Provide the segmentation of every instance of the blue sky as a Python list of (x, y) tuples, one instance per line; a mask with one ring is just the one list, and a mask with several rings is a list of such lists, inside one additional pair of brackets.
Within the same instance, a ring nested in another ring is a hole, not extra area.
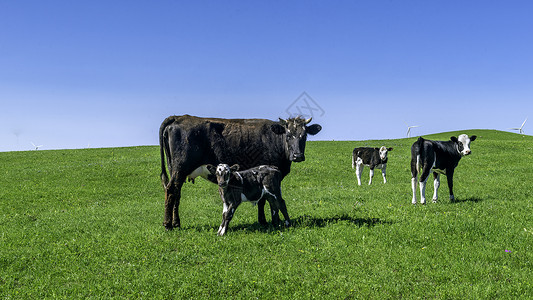
[[(533, 115), (533, 40), (531, 36), (533, 3), (529, 1), (124, 1), (0, 1), (0, 151), (31, 150), (32, 142), (46, 149), (158, 145), (158, 127), (166, 116), (177, 114), (232, 118), (284, 118), (300, 109), (305, 114), (305, 101), (312, 104), (314, 120), (324, 128), (313, 140), (355, 140), (405, 138), (407, 124), (422, 126), (412, 130), (413, 136), (446, 131), (483, 128), (503, 130), (520, 126), (526, 117)], [(533, 132), (526, 122), (525, 133)]]

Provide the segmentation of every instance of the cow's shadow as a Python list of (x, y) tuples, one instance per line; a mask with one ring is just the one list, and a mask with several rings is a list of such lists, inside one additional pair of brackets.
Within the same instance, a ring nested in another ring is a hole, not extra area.
[(476, 203), (484, 201), (483, 199), (475, 197), (469, 197), (471, 198), (460, 199), (456, 199), (452, 202), (450, 203), (455, 204), (468, 202), (472, 202)]
[[(331, 217), (318, 217), (306, 215), (299, 216), (291, 220), (291, 225), (289, 228), (323, 228), (337, 223), (344, 222), (360, 227), (373, 227), (379, 224), (392, 224), (392, 221), (387, 221), (377, 218), (354, 218), (348, 215), (339, 215)], [(283, 225), (275, 227), (269, 221), (267, 225), (262, 225), (257, 222), (253, 223), (247, 223), (235, 225), (230, 224), (228, 230), (229, 232), (234, 231), (257, 232), (262, 232), (266, 233), (282, 231), (289, 229)], [(198, 230), (206, 230), (205, 225), (200, 228), (195, 228)], [(209, 228), (214, 231), (218, 230), (218, 225), (217, 227)], [(281, 220), (282, 225), (283, 224), (284, 220)]]

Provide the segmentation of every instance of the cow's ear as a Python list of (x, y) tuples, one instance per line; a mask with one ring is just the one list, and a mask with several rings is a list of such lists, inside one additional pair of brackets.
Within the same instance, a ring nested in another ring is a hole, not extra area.
[(285, 127), (279, 124), (280, 123), (276, 123), (271, 125), (271, 130), (276, 134), (282, 134), (286, 133), (286, 131)]
[(380, 149), (381, 148), (375, 147), (374, 149), (379, 151)]
[(393, 147), (391, 147), (386, 149), (389, 151), (392, 151), (393, 149)]
[(238, 164), (235, 164), (231, 166), (230, 169), (232, 172), (237, 171), (241, 168), (240, 167)]
[(206, 167), (210, 174), (214, 175), (216, 172), (216, 167), (210, 164), (207, 164)]
[(453, 136), (449, 139), (452, 139), (450, 140), (456, 143), (458, 142), (458, 141), (457, 137)]
[(314, 135), (315, 135), (320, 132), (322, 128), (321, 125), (317, 124), (312, 124), (314, 125), (307, 126), (306, 129), (307, 134)]
[(472, 135), (470, 138), (470, 141), (472, 141), (476, 140), (477, 136), (476, 135)]

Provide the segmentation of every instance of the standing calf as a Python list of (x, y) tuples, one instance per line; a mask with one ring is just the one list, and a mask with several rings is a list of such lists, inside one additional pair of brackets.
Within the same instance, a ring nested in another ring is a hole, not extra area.
[(272, 222), (274, 226), (278, 226), (280, 221), (279, 214), (280, 209), (285, 219), (285, 225), (289, 226), (290, 222), (285, 203), (281, 195), (281, 182), (283, 177), (279, 169), (273, 166), (261, 166), (238, 172), (239, 165), (230, 166), (226, 164), (220, 164), (216, 167), (209, 165), (207, 167), (210, 172), (216, 176), (219, 188), (220, 195), (223, 201), (223, 219), (218, 231), (218, 235), (224, 235), (233, 216), (236, 209), (241, 202), (251, 201), (255, 204), (260, 200), (265, 199), (269, 202), (272, 216)]
[(380, 148), (374, 148), (366, 147), (354, 148), (352, 155), (352, 168), (356, 168), (356, 174), (358, 182), (358, 185), (361, 185), (361, 176), (365, 165), (370, 167), (370, 175), (369, 186), (372, 182), (372, 179), (374, 175), (374, 168), (381, 169), (384, 182), (386, 184), (386, 165), (388, 160), (387, 155), (388, 151), (392, 151), (394, 148), (387, 148), (383, 146)]
[(412, 203), (416, 205), (416, 189), (418, 172), (420, 171), (421, 175), (419, 180), (420, 186), (421, 203), (425, 205), (425, 194), (426, 182), (431, 171), (433, 171), (434, 179), (434, 189), (433, 202), (436, 202), (438, 198), (437, 192), (440, 185), (440, 173), (447, 176), (450, 198), (452, 202), (455, 200), (453, 192), (453, 178), (454, 170), (462, 157), (471, 154), (470, 146), (470, 142), (476, 139), (475, 134), (470, 137), (464, 133), (458, 137), (452, 136), (450, 141), (436, 141), (426, 140), (421, 137), (411, 146), (411, 152), (412, 193), (413, 191)]

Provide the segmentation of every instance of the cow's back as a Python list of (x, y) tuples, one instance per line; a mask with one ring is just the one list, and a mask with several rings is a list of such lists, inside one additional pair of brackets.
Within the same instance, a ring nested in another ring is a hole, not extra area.
[(360, 147), (354, 149), (353, 154), (356, 158), (361, 158), (363, 164), (368, 165), (377, 164), (380, 162), (379, 153), (374, 149), (376, 148), (366, 147)]
[(171, 116), (164, 121), (162, 126), (169, 142), (169, 148), (172, 158), (169, 168), (181, 171), (188, 174), (200, 166), (208, 164), (216, 165), (222, 163), (231, 165), (239, 164), (242, 170), (261, 165), (273, 165), (279, 168), (284, 176), (290, 172), (290, 163), (284, 150), (284, 135), (275, 134), (271, 128), (276, 122), (264, 119), (236, 119), (202, 118), (185, 115), (183, 116)]

